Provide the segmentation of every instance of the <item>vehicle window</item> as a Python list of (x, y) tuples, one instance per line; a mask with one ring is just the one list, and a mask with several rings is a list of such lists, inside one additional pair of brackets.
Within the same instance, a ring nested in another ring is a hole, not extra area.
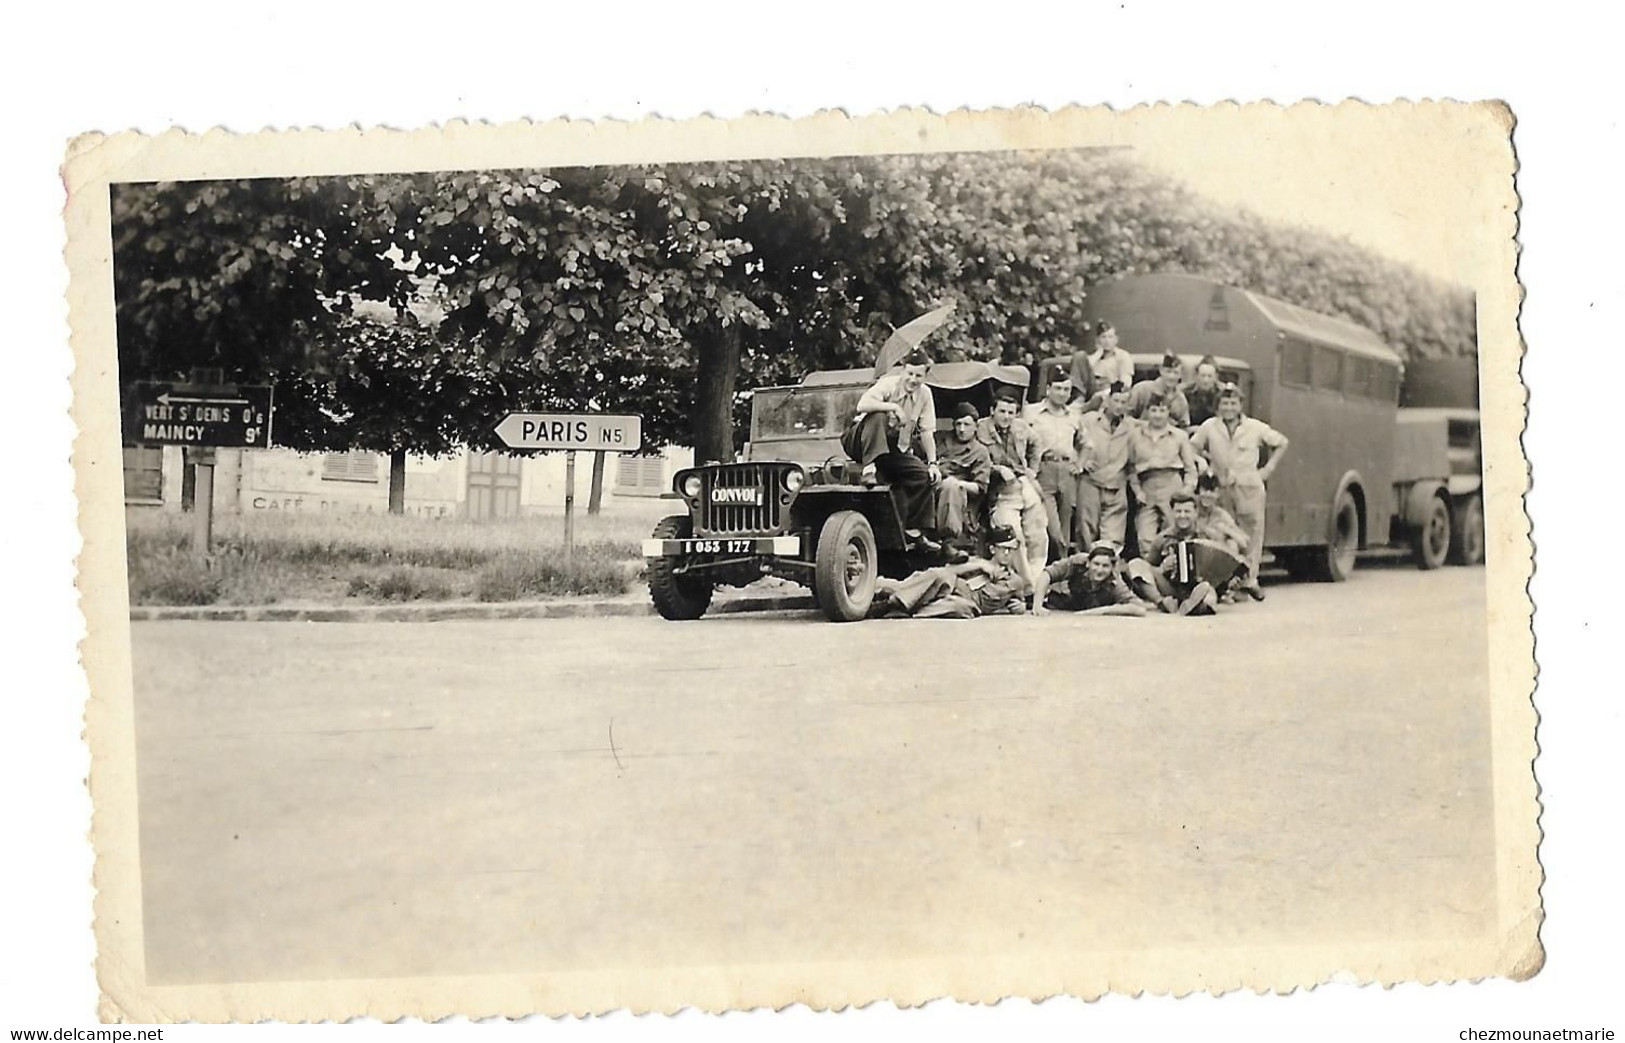
[(831, 434), (839, 434), (855, 417), (858, 402), (867, 389), (852, 387), (837, 390), (829, 394), (831, 423)]
[(1310, 386), (1310, 353), (1308, 345), (1294, 340), (1283, 340), (1280, 347), (1280, 383), (1304, 387)]
[(1226, 381), (1237, 384), (1242, 394), (1242, 401), (1245, 407), (1250, 409), (1255, 401), (1253, 394), (1253, 383), (1250, 371), (1237, 371), (1233, 377), (1227, 377)]
[(1318, 345), (1314, 350), (1313, 361), (1313, 386), (1318, 389), (1337, 391), (1342, 391), (1343, 371), (1343, 354), (1336, 349)]
[(1347, 360), (1347, 377), (1344, 387), (1348, 394), (1365, 398), (1375, 398), (1375, 362), (1362, 356), (1352, 355)]
[(1390, 365), (1376, 364), (1374, 382), (1373, 397), (1381, 401), (1389, 403), (1397, 402), (1400, 382), (1398, 369)]
[(829, 410), (830, 394), (822, 391), (757, 391), (753, 397), (753, 439), (781, 437), (814, 437), (839, 433), (830, 426)]

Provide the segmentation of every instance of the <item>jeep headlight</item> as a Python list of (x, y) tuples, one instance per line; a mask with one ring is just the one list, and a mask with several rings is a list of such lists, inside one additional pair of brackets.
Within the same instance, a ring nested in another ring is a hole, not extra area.
[(690, 474), (684, 478), (681, 484), (681, 488), (684, 495), (690, 499), (697, 498), (700, 494), (702, 490), (702, 481), (700, 476), (696, 474)]
[(797, 492), (804, 484), (806, 475), (804, 471), (799, 468), (795, 468), (786, 472), (783, 479), (783, 483), (786, 490), (792, 493)]

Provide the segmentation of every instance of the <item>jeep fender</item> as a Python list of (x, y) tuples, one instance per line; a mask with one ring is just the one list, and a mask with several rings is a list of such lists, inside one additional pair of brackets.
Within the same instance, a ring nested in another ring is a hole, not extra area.
[(821, 485), (804, 487), (791, 506), (794, 527), (810, 529), (815, 535), (829, 516), (839, 511), (848, 510), (859, 512), (870, 522), (878, 549), (887, 551), (903, 549), (906, 545), (901, 519), (888, 489), (883, 486), (874, 488), (858, 485)]

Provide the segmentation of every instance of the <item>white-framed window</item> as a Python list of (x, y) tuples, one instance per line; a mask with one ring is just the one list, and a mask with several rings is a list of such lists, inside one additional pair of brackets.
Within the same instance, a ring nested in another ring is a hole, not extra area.
[(618, 494), (641, 495), (658, 495), (669, 490), (665, 459), (661, 456), (637, 456), (622, 453), (618, 458), (614, 490)]
[(123, 450), (123, 476), (126, 501), (138, 503), (163, 503), (163, 448), (155, 446), (125, 446)]
[(354, 450), (350, 451), (324, 454), (321, 477), (325, 481), (377, 483), (380, 479), (379, 454), (365, 451)]

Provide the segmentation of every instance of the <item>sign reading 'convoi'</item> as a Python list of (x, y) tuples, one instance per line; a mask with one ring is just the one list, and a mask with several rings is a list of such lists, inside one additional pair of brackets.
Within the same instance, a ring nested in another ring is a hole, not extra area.
[(495, 428), (495, 434), (509, 448), (517, 450), (635, 452), (641, 448), (641, 417), (635, 415), (510, 413)]

